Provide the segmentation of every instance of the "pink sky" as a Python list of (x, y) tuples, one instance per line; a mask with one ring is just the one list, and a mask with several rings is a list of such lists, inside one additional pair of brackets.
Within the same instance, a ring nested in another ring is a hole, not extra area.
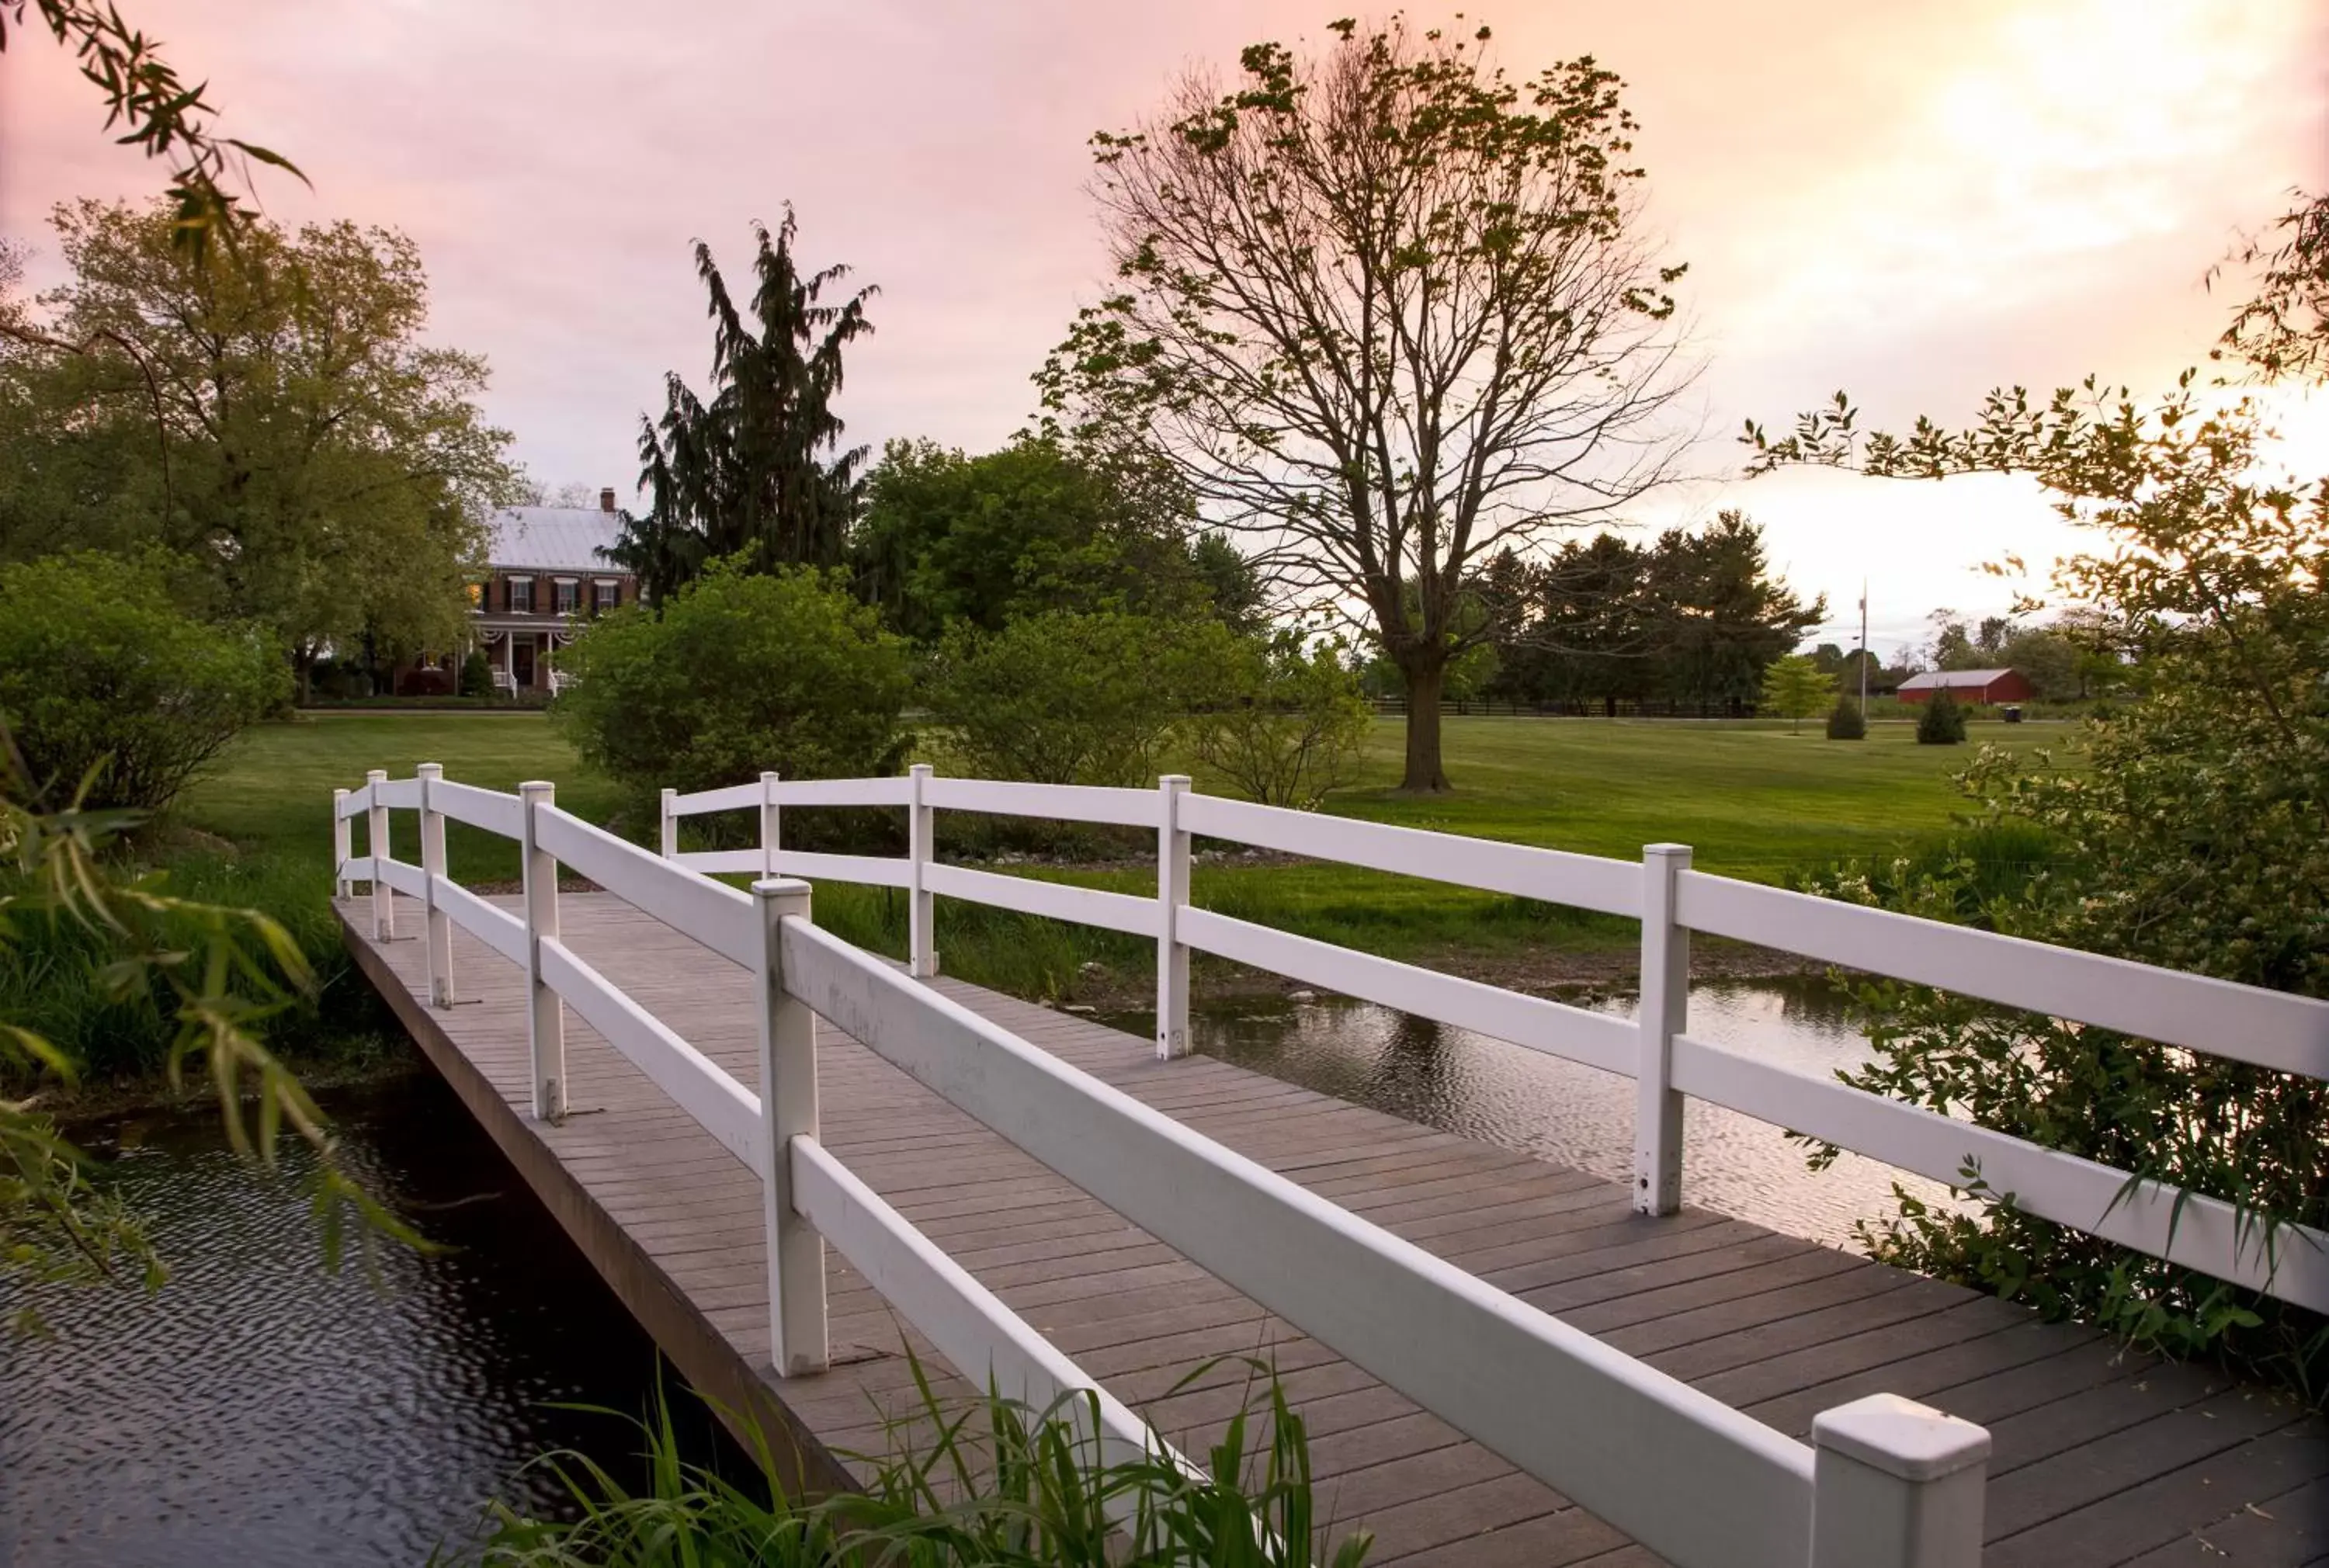
[[(845, 260), (882, 289), (842, 404), (853, 440), (921, 435), (977, 449), (1006, 439), (1032, 406), (1027, 376), (1100, 281), (1084, 138), (1138, 117), (1185, 63), (1231, 65), (1244, 42), (1319, 35), (1334, 11), (1285, 5), (1061, 3), (635, 5), (583, 0), (124, 0), (231, 112), (225, 128), (297, 158), (316, 189), (274, 178), (260, 187), (277, 217), (345, 216), (410, 232), (431, 269), (435, 334), (491, 359), (490, 408), (538, 479), (631, 487), (635, 425), (673, 367), (701, 382), (709, 346), (688, 247), (700, 235), (740, 272), (752, 220), (797, 205), (806, 261)], [(1908, 486), (1807, 474), (1741, 484), (1730, 437), (1749, 414), (1775, 423), (1847, 386), (1872, 420), (1964, 415), (1994, 382), (2054, 386), (2092, 371), (2155, 389), (2202, 356), (2227, 308), (2200, 280), (2237, 236), (2282, 210), (2288, 187), (2329, 183), (2329, 13), (2315, 0), (2045, 0), (1869, 5), (1535, 2), (1469, 12), (1495, 25), (1504, 61), (1518, 71), (1589, 52), (1628, 79), (1656, 224), (1691, 270), (1683, 299), (1703, 356), (1702, 484), (1642, 511), (1644, 524), (1693, 520), (1740, 504), (1768, 526), (1774, 555), (1801, 588), (1828, 593), (1840, 619), (1871, 577), (1879, 645), (1918, 634), (1928, 609), (1999, 607), (2007, 591), (1971, 568), (2007, 549), (2045, 561), (2066, 537), (2031, 490), (2008, 481)], [(97, 99), (45, 36), (24, 33), (0, 60), (0, 233), (41, 243), (50, 204), (75, 194), (143, 195), (160, 175), (99, 136)], [(2296, 446), (2329, 461), (2329, 408), (2291, 395), (2279, 410)]]

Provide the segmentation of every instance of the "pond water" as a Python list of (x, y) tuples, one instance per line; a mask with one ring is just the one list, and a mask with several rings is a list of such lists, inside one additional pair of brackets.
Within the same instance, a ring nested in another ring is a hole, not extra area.
[(611, 1415), (552, 1408), (560, 1401), (639, 1415), (651, 1400), (660, 1367), (655, 1347), (438, 1079), (426, 1074), (326, 1098), (355, 1168), (376, 1189), (394, 1195), (444, 1252), (423, 1255), (389, 1245), (371, 1278), (358, 1263), (327, 1274), (297, 1170), (269, 1178), (227, 1151), (216, 1113), (126, 1121), (79, 1131), (87, 1146), (118, 1153), (124, 1197), (146, 1215), (174, 1275), (162, 1291), (41, 1289), (34, 1297), (55, 1337), (0, 1345), (0, 1568), (154, 1568), (422, 1563), (441, 1543), (457, 1553), (494, 1495), (539, 1513), (558, 1508), (550, 1476), (522, 1468), (543, 1451), (573, 1447), (623, 1475), (636, 1475), (636, 1430)]
[[(1528, 1152), (1622, 1183), (1631, 1181), (1635, 1094), (1633, 1081), (1371, 1003), (1297, 993), (1200, 1003), (1191, 1018), (1193, 1048), (1285, 1080), (1457, 1134)], [(1823, 1173), (1806, 1169), (1805, 1147), (1767, 1123), (1693, 1099), (1685, 1111), (1684, 1200), (1783, 1232), (1831, 1244), (1849, 1242), (1855, 1221), (1894, 1213), (1893, 1182), (1929, 1201), (1948, 1202), (1946, 1188), (1846, 1152)], [(1854, 1026), (1843, 994), (1819, 978), (1806, 976), (1768, 981), (1702, 982), (1692, 989), (1689, 1017), (1693, 1035), (1787, 1067), (1825, 1076), (1868, 1059), (1871, 1048)], [(1638, 1002), (1631, 996), (1570, 1000), (1629, 1018)], [(1108, 1019), (1130, 1032), (1153, 1036), (1154, 1013), (1125, 1013)]]

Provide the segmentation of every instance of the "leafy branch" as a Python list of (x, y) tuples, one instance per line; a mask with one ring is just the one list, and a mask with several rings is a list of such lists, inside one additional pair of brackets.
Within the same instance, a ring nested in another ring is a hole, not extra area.
[[(94, 769), (66, 806), (45, 810), (3, 717), (0, 720), (0, 936), (3, 953), (28, 917), (70, 922), (101, 937), (118, 954), (95, 977), (113, 995), (129, 997), (158, 989), (169, 997), (177, 1026), (167, 1065), (174, 1088), (197, 1061), (215, 1087), (231, 1148), (272, 1170), (286, 1126), (315, 1153), (313, 1204), (330, 1268), (338, 1268), (351, 1216), (366, 1244), (382, 1236), (418, 1248), (428, 1244), (343, 1169), (330, 1124), (295, 1075), (264, 1047), (254, 1026), (315, 987), (314, 977), (297, 944), (278, 922), (259, 911), (193, 901), (169, 893), (157, 875), (123, 880), (100, 859), (106, 847), (139, 820), (138, 812), (87, 809)], [(0, 1101), (0, 1270), (22, 1278), (87, 1282), (139, 1273), (151, 1288), (165, 1272), (136, 1216), (91, 1180), (89, 1160), (57, 1130), (34, 1096)], [(71, 1083), (72, 1062), (34, 1030), (0, 1019), (0, 1065)], [(19, 1330), (40, 1327), (29, 1307), (16, 1316)]]
[(106, 131), (118, 130), (117, 144), (139, 147), (146, 158), (170, 159), (174, 243), (199, 259), (214, 236), (231, 245), (250, 185), (250, 163), (279, 168), (307, 183), (306, 174), (288, 158), (262, 146), (215, 133), (212, 127), (220, 110), (207, 97), (207, 81), (188, 86), (162, 53), (162, 42), (128, 24), (116, 5), (84, 0), (0, 0), (0, 52), (5, 52), (13, 30), (24, 31), (30, 14), (76, 57), (84, 78), (99, 90), (107, 104)]

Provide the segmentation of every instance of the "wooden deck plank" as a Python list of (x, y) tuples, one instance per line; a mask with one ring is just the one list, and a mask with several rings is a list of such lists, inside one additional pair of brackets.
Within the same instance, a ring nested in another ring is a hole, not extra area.
[[(1201, 1057), (1160, 1064), (1148, 1044), (1082, 1019), (944, 979), (938, 990), (1131, 1095), (1453, 1263), (1798, 1436), (1819, 1411), (1880, 1389), (1923, 1398), (1994, 1427), (1992, 1563), (2184, 1563), (2187, 1544), (2222, 1539), (2258, 1563), (2300, 1563), (2329, 1554), (2315, 1519), (2329, 1500), (2329, 1443), (2321, 1422), (2199, 1373), (2121, 1354), (2092, 1331), (2039, 1324), (2020, 1309), (1697, 1208), (1658, 1220), (1634, 1214), (1623, 1187)], [(1371, 1562), (1653, 1568), (1656, 1559), (1083, 1193), (843, 1035), (820, 1030), (822, 1135), (827, 1147), (1054, 1343), (1190, 1451), (1201, 1453), (1258, 1391), (1249, 1359), (1272, 1366), (1308, 1425), (1322, 1510), (1377, 1535)], [(456, 934), (457, 983), (479, 1004), (437, 1010), (420, 1003), (419, 907), (398, 898), (399, 941), (370, 942), (368, 908), (344, 904), (352, 951), (448, 1075), (600, 1270), (700, 1387), (782, 1422), (826, 1475), (850, 1474), (836, 1451), (878, 1448), (884, 1421), (913, 1412), (912, 1348), (948, 1398), (970, 1392), (840, 1258), (827, 1263), (834, 1367), (789, 1383), (769, 1376), (759, 1190), (754, 1176), (570, 1013), (566, 1014), (570, 1097), (582, 1113), (550, 1128), (530, 1121), (522, 975), (466, 934)], [(603, 894), (561, 897), (567, 944), (740, 1082), (757, 1084), (750, 974)]]

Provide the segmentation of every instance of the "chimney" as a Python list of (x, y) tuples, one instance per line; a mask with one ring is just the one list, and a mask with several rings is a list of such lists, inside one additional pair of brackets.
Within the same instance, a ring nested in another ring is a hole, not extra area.
[(616, 492), (612, 487), (604, 487), (599, 493), (599, 502), (601, 512), (611, 513), (617, 511)]

